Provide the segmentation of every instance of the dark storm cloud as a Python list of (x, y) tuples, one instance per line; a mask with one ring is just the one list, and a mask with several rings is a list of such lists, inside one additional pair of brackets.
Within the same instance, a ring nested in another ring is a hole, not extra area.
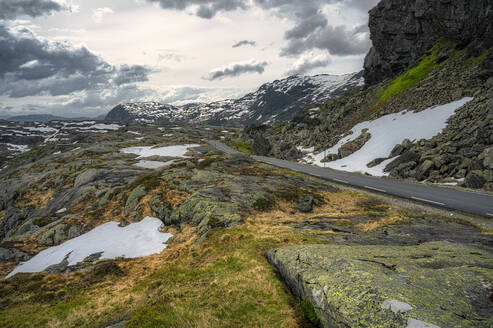
[(286, 37), (288, 43), (286, 47), (281, 50), (281, 55), (286, 56), (296, 56), (305, 52), (308, 50), (318, 49), (323, 50), (328, 50), (331, 54), (343, 56), (348, 55), (357, 55), (366, 53), (371, 45), (367, 32), (361, 35), (364, 37), (360, 37), (361, 32), (356, 32), (353, 30), (348, 30), (343, 26), (337, 26), (335, 27), (328, 25), (323, 28), (308, 34), (306, 37), (294, 38), (290, 38)]
[(195, 13), (198, 16), (205, 19), (210, 19), (214, 17), (217, 13), (224, 11), (233, 11), (237, 9), (246, 9), (248, 6), (248, 1), (242, 0), (146, 0), (149, 2), (154, 3), (158, 3), (164, 9), (184, 10), (192, 6), (199, 6)]
[(0, 94), (7, 95), (14, 98), (44, 94), (56, 96), (69, 94), (76, 91), (96, 89), (103, 89), (138, 82), (147, 81), (151, 72), (147, 67), (136, 65), (132, 66), (124, 65), (117, 67), (111, 65), (84, 47), (76, 48), (64, 42), (50, 42), (39, 39), (28, 29), (24, 28), (13, 31), (4, 26), (0, 25), (0, 82)]
[(133, 83), (139, 82), (148, 81), (148, 75), (150, 71), (147, 67), (139, 65), (135, 65), (131, 66), (127, 65), (122, 65), (116, 72), (116, 76), (113, 81), (118, 85), (128, 84)]
[(246, 40), (242, 40), (233, 45), (232, 48), (237, 48), (243, 46), (256, 46), (256, 42), (254, 41)]
[(51, 0), (0, 0), (0, 19), (7, 20), (11, 20), (16, 18), (20, 16), (26, 16), (37, 17), (54, 12), (63, 10), (67, 8), (56, 2)]
[(265, 71), (265, 67), (269, 64), (265, 61), (261, 61), (251, 60), (252, 61), (237, 63), (233, 63), (225, 67), (215, 69), (210, 72), (208, 76), (202, 78), (211, 81), (230, 77), (236, 77), (248, 73), (256, 73), (261, 74)]
[(285, 34), (285, 38), (289, 40), (303, 38), (308, 36), (312, 33), (319, 29), (326, 27), (328, 24), (327, 18), (320, 13), (321, 12), (316, 12), (311, 15), (305, 19), (299, 22), (296, 26), (289, 30)]
[(285, 40), (289, 42), (281, 51), (281, 56), (297, 56), (305, 52), (316, 49), (328, 51), (330, 54), (343, 56), (348, 55), (357, 55), (366, 53), (370, 46), (369, 36), (365, 28), (366, 24), (359, 26), (355, 29), (348, 29), (343, 26), (336, 26), (330, 25), (327, 19), (320, 9), (326, 4), (339, 4), (344, 7), (366, 12), (377, 0), (331, 0), (327, 1), (315, 0), (298, 1), (284, 0), (255, 0), (262, 7), (268, 9), (275, 9), (278, 15), (282, 17), (287, 17), (291, 19), (295, 22), (295, 26), (285, 33)]

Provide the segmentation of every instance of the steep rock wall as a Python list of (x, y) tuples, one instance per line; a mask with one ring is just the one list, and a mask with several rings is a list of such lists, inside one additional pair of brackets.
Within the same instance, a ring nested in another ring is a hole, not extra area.
[(489, 0), (383, 0), (370, 11), (369, 27), (373, 46), (367, 55), (364, 63), (365, 71), (365, 81), (367, 85), (372, 85), (394, 77), (413, 66), (424, 53), (433, 46), (437, 39), (444, 37), (452, 39), (460, 46), (464, 47), (473, 42), (482, 43), (486, 47), (493, 46), (493, 1)]

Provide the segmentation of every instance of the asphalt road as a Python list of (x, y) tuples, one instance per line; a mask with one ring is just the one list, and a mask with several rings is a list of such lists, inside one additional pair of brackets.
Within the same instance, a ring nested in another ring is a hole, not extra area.
[[(468, 191), (436, 186), (414, 183), (409, 183), (392, 179), (374, 177), (353, 173), (341, 171), (267, 157), (257, 156), (251, 156), (256, 160), (279, 167), (289, 169), (307, 174), (327, 180), (352, 186), (368, 190), (374, 192), (395, 196), (430, 205), (474, 214), (493, 219), (493, 195), (485, 193)], [(226, 153), (237, 153), (237, 151), (216, 140), (208, 140), (207, 142), (213, 147)]]

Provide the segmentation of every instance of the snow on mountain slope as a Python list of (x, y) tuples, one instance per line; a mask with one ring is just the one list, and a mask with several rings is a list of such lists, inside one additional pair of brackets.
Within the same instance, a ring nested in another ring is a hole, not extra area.
[(181, 121), (240, 124), (257, 123), (271, 123), (291, 119), (302, 109), (310, 105), (323, 103), (349, 89), (363, 85), (363, 80), (361, 72), (356, 74), (303, 76), (297, 75), (262, 85), (257, 91), (250, 93), (238, 99), (230, 99), (209, 103), (193, 103), (180, 106), (176, 106), (154, 102), (140, 103), (132, 103), (119, 105), (109, 112), (106, 118), (107, 120), (149, 122), (172, 122)]
[(373, 121), (362, 122), (353, 127), (349, 136), (343, 138), (335, 145), (325, 151), (315, 154), (313, 153), (313, 149), (300, 149), (309, 152), (304, 161), (320, 166), (324, 166), (323, 159), (326, 154), (337, 154), (340, 147), (345, 144), (358, 138), (365, 129), (370, 133), (371, 137), (362, 148), (350, 155), (338, 160), (325, 163), (325, 166), (336, 169), (346, 171), (367, 173), (376, 176), (382, 176), (389, 175), (383, 171), (386, 166), (393, 158), (388, 159), (374, 167), (370, 168), (366, 165), (377, 158), (387, 158), (395, 146), (401, 143), (406, 139), (415, 140), (426, 139), (430, 139), (439, 133), (446, 127), (448, 118), (453, 115), (456, 110), (473, 99), (467, 97), (457, 101), (443, 105), (429, 108), (420, 112), (405, 111), (393, 114), (383, 116)]

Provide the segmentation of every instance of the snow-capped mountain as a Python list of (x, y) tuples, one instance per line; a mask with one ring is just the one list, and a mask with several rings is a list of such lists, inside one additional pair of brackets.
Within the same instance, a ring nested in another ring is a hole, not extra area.
[(325, 74), (313, 76), (306, 76), (294, 75), (287, 78), (264, 84), (257, 91), (248, 94), (238, 99), (230, 99), (209, 103), (194, 103), (178, 106), (153, 102), (120, 104), (113, 109), (106, 115), (106, 120), (149, 122), (176, 122), (180, 121), (205, 122), (216, 124), (222, 124), (226, 123), (233, 124), (272, 123), (291, 119), (301, 110), (307, 106), (326, 102), (350, 88), (362, 86), (364, 81), (361, 72), (356, 74), (338, 75), (331, 75)]

